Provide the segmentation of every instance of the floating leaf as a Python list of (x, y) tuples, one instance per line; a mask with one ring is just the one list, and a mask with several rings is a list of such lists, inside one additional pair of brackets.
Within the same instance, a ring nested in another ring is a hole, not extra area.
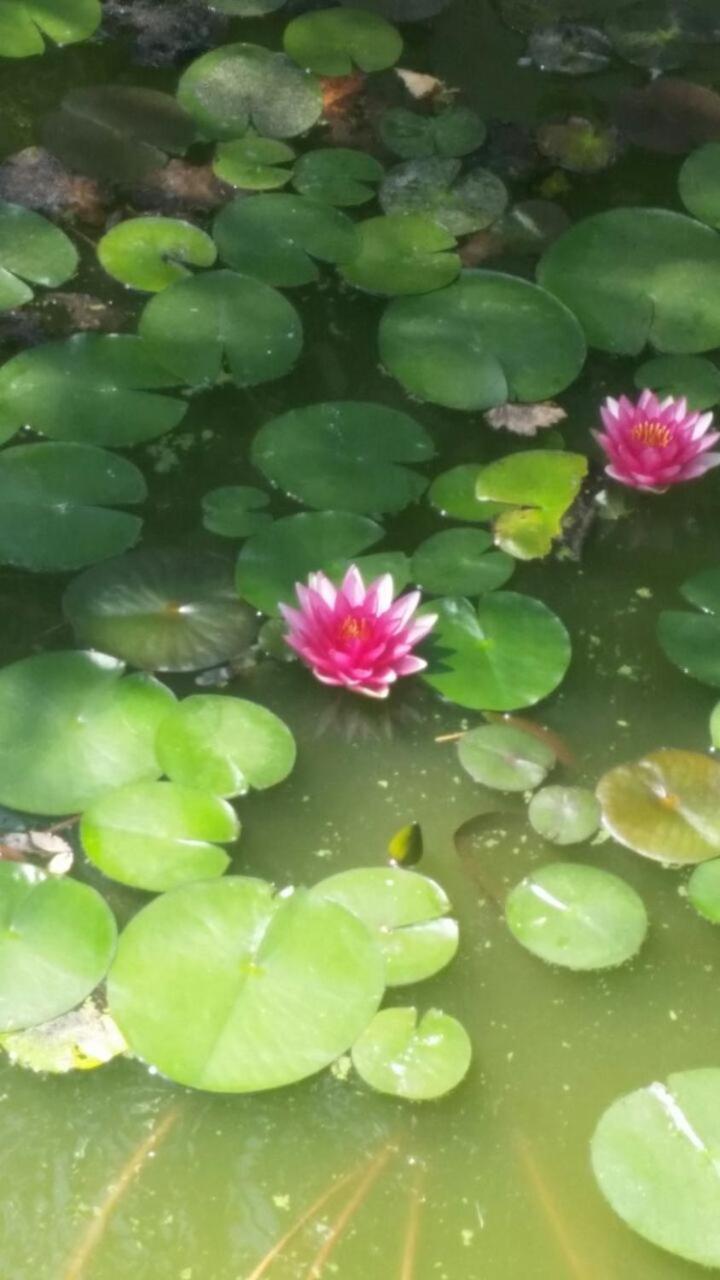
[(39, 1073), (61, 1074), (76, 1070), (90, 1070), (98, 1068), (126, 1051), (126, 1044), (115, 1023), (94, 999), (88, 999), (77, 1009), (24, 1031), (7, 1033), (1, 1037), (0, 1043), (12, 1064)]
[(358, 917), (376, 938), (386, 964), (385, 982), (390, 986), (408, 985), (431, 977), (451, 961), (458, 948), (458, 927), (456, 921), (447, 916), (451, 904), (441, 887), (426, 876), (401, 868), (368, 867), (342, 872), (323, 881), (311, 889), (311, 896), (336, 903)]
[(616, 840), (642, 855), (661, 862), (683, 865), (706, 861), (720, 856), (720, 765), (701, 753), (663, 748), (634, 763), (622, 765), (610, 770), (601, 778), (597, 788), (604, 826)]
[(489, 411), (484, 415), (489, 426), (496, 430), (503, 429), (515, 435), (533, 437), (541, 430), (547, 429), (566, 419), (567, 412), (554, 402), (519, 405), (505, 404)]
[(563, 518), (577, 496), (588, 467), (587, 459), (582, 455), (564, 451), (530, 450), (506, 456), (484, 467), (477, 482), (477, 495), (481, 500), (507, 504), (511, 508), (498, 515), (494, 527), (495, 542), (505, 551), (521, 559), (531, 559), (548, 555), (553, 541), (561, 532)]
[(363, 513), (397, 512), (420, 497), (428, 482), (406, 464), (421, 463), (434, 454), (432, 439), (409, 414), (377, 404), (357, 401), (342, 401), (310, 405), (284, 413), (263, 426), (253, 441), (252, 460), (271, 482), (305, 505), (324, 510), (335, 504), (347, 511)]
[(268, 194), (248, 199), (239, 196), (221, 210), (214, 223), (213, 234), (222, 259), (238, 271), (280, 287), (300, 286), (317, 280), (319, 273), (313, 258), (328, 263), (339, 263), (351, 258), (356, 250), (356, 230), (350, 219), (334, 208), (300, 195)]
[(488, 169), (478, 167), (462, 174), (460, 160), (434, 157), (409, 160), (389, 170), (380, 185), (379, 198), (381, 206), (386, 214), (421, 214), (432, 219), (450, 235), (459, 236), (488, 227), (502, 215), (508, 203), (508, 194), (503, 181)]
[(138, 668), (159, 671), (190, 671), (206, 668), (245, 654), (256, 637), (257, 621), (254, 611), (237, 598), (230, 564), (218, 556), (172, 550), (144, 549), (98, 565), (76, 578), (64, 594), (63, 609), (81, 643), (120, 658)]
[(615, 209), (591, 216), (571, 228), (550, 247), (539, 264), (538, 281), (570, 306), (582, 324), (590, 345), (612, 353), (638, 355), (648, 342), (660, 351), (681, 354), (700, 353), (720, 344), (720, 237), (716, 232), (680, 214), (658, 209)]
[(243, 1092), (283, 1086), (316, 1073), (347, 1051), (373, 1017), (384, 991), (384, 960), (372, 936), (358, 918), (335, 904), (300, 891), (275, 896), (271, 885), (256, 879), (233, 877), (181, 887), (153, 901), (134, 917), (122, 935), (108, 984), (109, 1008), (135, 1054), (171, 1079), (194, 1088), (223, 1092)]
[(234, 842), (238, 838), (240, 827), (234, 811), (228, 803), (217, 796), (171, 782), (140, 782), (117, 788), (99, 797), (83, 814), (80, 829), (82, 847), (89, 860), (111, 879), (144, 890), (162, 892), (186, 883), (221, 876), (229, 864), (229, 857), (219, 844)]
[(535, 704), (554, 690), (564, 677), (570, 658), (570, 641), (565, 627), (556, 615), (538, 600), (520, 594), (498, 591), (482, 597), (476, 609), (465, 599), (443, 599), (432, 602), (440, 617), (433, 632), (433, 652), (429, 672), (422, 678), (446, 698), (470, 709), (510, 710)]
[(470, 596), (492, 591), (504, 585), (513, 574), (514, 560), (502, 552), (492, 551), (492, 537), (484, 531), (471, 529), (442, 530), (426, 539), (415, 551), (412, 558), (412, 577), (424, 591), (439, 595), (450, 593), (461, 596)]
[(163, 217), (136, 217), (117, 224), (102, 237), (97, 246), (98, 259), (107, 272), (122, 283), (147, 292), (157, 292), (190, 274), (187, 264), (198, 267), (212, 267), (216, 257), (216, 249), (211, 238), (194, 224), (179, 219)]
[(568, 171), (587, 174), (597, 173), (605, 169), (617, 158), (617, 135), (614, 128), (580, 116), (574, 115), (558, 121), (548, 121), (540, 125), (537, 131), (538, 148), (542, 154)]
[(303, 133), (316, 123), (322, 113), (322, 93), (319, 83), (313, 75), (301, 70), (288, 57), (253, 44), (237, 43), (214, 49), (195, 60), (181, 76), (178, 88), (178, 101), (190, 114), (206, 137), (223, 140), (242, 137), (251, 123), (259, 134), (271, 138), (287, 138)]
[[(449, 4), (451, 0), (364, 0), (364, 8), (388, 19), (400, 22), (408, 22), (423, 21), (438, 14)], [(357, 0), (340, 0), (340, 4), (354, 6)]]
[(667, 657), (686, 674), (713, 687), (720, 687), (720, 569), (712, 568), (698, 573), (682, 584), (681, 593), (686, 600), (697, 608), (699, 612), (669, 610), (661, 612), (658, 621), (658, 640)]
[(684, 205), (693, 216), (715, 228), (720, 229), (720, 142), (710, 142), (693, 152), (683, 163), (678, 178), (679, 194)]
[(606, 36), (596, 28), (570, 23), (555, 23), (533, 29), (528, 46), (528, 56), (540, 70), (573, 76), (591, 74), (605, 69), (610, 61), (611, 47)]
[(388, 844), (388, 856), (391, 864), (403, 867), (412, 867), (416, 865), (423, 859), (424, 845), (421, 825), (415, 820), (399, 829), (391, 838)]
[(178, 425), (187, 410), (185, 402), (157, 392), (185, 379), (179, 374), (175, 377), (161, 366), (141, 339), (132, 335), (77, 334), (66, 340), (42, 344), (15, 356), (0, 368), (0, 439), (6, 439), (26, 425), (54, 439), (122, 447), (158, 437)]
[(108, 181), (139, 181), (166, 164), (169, 155), (183, 155), (193, 139), (193, 123), (191, 118), (171, 96), (153, 89), (114, 84), (87, 86), (70, 90), (63, 99), (60, 109), (45, 119), (42, 134), (43, 144), (69, 168)]
[(245, 538), (271, 522), (271, 516), (264, 509), (269, 503), (268, 495), (261, 490), (252, 486), (226, 486), (209, 491), (202, 499), (203, 515), (203, 523), (206, 529), (221, 536), (235, 538)]
[(139, 503), (147, 496), (143, 474), (128, 460), (84, 444), (39, 444), (15, 446), (0, 453), (0, 563), (40, 572), (56, 572), (77, 569), (122, 552), (138, 540), (142, 525), (140, 517), (108, 508)]
[(576, 379), (586, 355), (583, 334), (573, 314), (551, 294), (519, 278), (488, 271), (464, 271), (456, 283), (436, 294), (393, 301), (387, 308), (380, 325), (379, 342), (382, 362), (410, 394), (455, 409), (488, 409), (512, 400), (535, 402), (552, 397)]
[(708, 1068), (670, 1074), (666, 1085), (658, 1081), (616, 1100), (603, 1114), (593, 1136), (591, 1146), (592, 1166), (601, 1191), (623, 1221), (647, 1240), (673, 1254), (708, 1267), (720, 1267), (720, 1193), (714, 1156), (720, 1113), (720, 1069)]
[(706, 142), (720, 141), (720, 94), (707, 86), (663, 75), (643, 88), (628, 90), (617, 97), (615, 104), (615, 118), (625, 138), (634, 145), (663, 153), (682, 154)]
[(294, 308), (280, 293), (262, 281), (225, 270), (218, 270), (177, 282), (151, 299), (146, 306), (140, 320), (140, 331), (156, 358), (178, 378), (192, 386), (211, 385), (227, 369), (232, 380), (240, 387), (253, 386), (282, 376), (290, 370), (298, 357), (302, 344), (301, 322)]
[(556, 863), (544, 867), (528, 876), (510, 892), (506, 904), (506, 918), (509, 929), (520, 944), (546, 962), (576, 970), (605, 969), (622, 965), (636, 954), (644, 941), (648, 925), (646, 909), (640, 896), (622, 879), (597, 867), (567, 863)]
[(340, 272), (347, 282), (369, 292), (384, 294), (421, 293), (441, 289), (455, 279), (460, 269), (460, 260), (455, 251), (455, 237), (444, 230), (431, 218), (421, 214), (405, 213), (366, 219), (357, 226), (356, 250), (353, 256), (340, 264)]
[(682, 19), (681, 7), (669, 0), (642, 0), (614, 14), (605, 24), (605, 29), (617, 53), (627, 61), (635, 65), (657, 71), (674, 69), (683, 65), (691, 57), (691, 48), (688, 43)]
[(645, 362), (635, 371), (634, 384), (641, 390), (648, 388), (653, 390), (663, 398), (669, 395), (675, 398), (685, 397), (690, 408), (697, 411), (704, 410), (720, 403), (720, 369), (707, 358), (696, 356), (659, 356)]
[(245, 18), (247, 17), (262, 16), (274, 12), (283, 7), (285, 0), (212, 0), (212, 8), (222, 13)]
[[(21, 306), (33, 297), (33, 291), (27, 282), (53, 287), (60, 285), (73, 275), (77, 267), (78, 255), (72, 242), (64, 232), (39, 214), (22, 206), (0, 200), (0, 310)], [(2, 20), (0, 16), (0, 42), (2, 39)]]
[(547, 786), (536, 792), (529, 804), (528, 817), (533, 829), (544, 838), (560, 845), (570, 845), (586, 841), (597, 831), (601, 816), (600, 805), (594, 794), (586, 788), (563, 786)]
[(213, 170), (220, 179), (237, 188), (248, 190), (271, 190), (285, 185), (290, 179), (292, 170), (282, 167), (296, 158), (292, 148), (279, 140), (259, 136), (249, 129), (243, 137), (218, 144), (213, 163)]
[(417, 1008), (412, 1007), (397, 1007), (380, 1011), (352, 1047), (353, 1066), (366, 1084), (382, 1093), (416, 1101), (430, 1100), (443, 1096), (459, 1085), (467, 1073), (472, 1057), (471, 1042), (462, 1024), (439, 1010), (431, 1009), (418, 1020)]
[(400, 107), (384, 111), (380, 121), (380, 137), (387, 148), (402, 159), (422, 158), (437, 155), (448, 157), (464, 156), (480, 147), (485, 139), (487, 130), (483, 121), (473, 110), (463, 107), (449, 107), (434, 115), (425, 115)]
[(457, 744), (460, 763), (473, 780), (493, 789), (508, 792), (532, 790), (540, 785), (556, 764), (556, 755), (549, 744), (511, 725), (500, 723), (482, 725), (463, 734)]
[(299, 66), (323, 76), (349, 76), (356, 66), (366, 72), (381, 71), (393, 65), (401, 55), (403, 44), (400, 34), (393, 25), (377, 14), (365, 9), (350, 7), (337, 7), (311, 11), (294, 18), (285, 29), (283, 40), (285, 51)]
[(443, 516), (465, 522), (483, 522), (488, 521), (503, 508), (501, 504), (482, 502), (477, 498), (477, 488), (482, 468), (475, 464), (463, 464), (440, 474), (432, 483), (428, 492), (429, 501)]
[(282, 720), (262, 705), (242, 699), (212, 694), (198, 694), (186, 698), (174, 706), (160, 724), (156, 741), (157, 757), (164, 772), (174, 782), (225, 797), (243, 794), (250, 789), (263, 790), (278, 784), (288, 776), (295, 764), (296, 750), (293, 735)]
[(696, 867), (688, 880), (687, 889), (688, 898), (698, 913), (704, 918), (715, 924), (720, 923), (720, 857), (704, 863)]
[(23, 58), (44, 53), (46, 39), (59, 46), (75, 43), (89, 38), (99, 26), (102, 15), (100, 0), (8, 0), (0, 7), (0, 57)]
[(344, 207), (362, 205), (373, 198), (375, 185), (382, 179), (384, 171), (382, 166), (376, 159), (364, 152), (350, 148), (330, 147), (306, 152), (297, 160), (292, 178), (293, 186), (303, 195), (328, 204)]
[(34, 655), (0, 669), (0, 803), (30, 813), (63, 814), (80, 812), (105, 791), (127, 783), (160, 777), (161, 769), (155, 757), (154, 742), (157, 729), (175, 700), (170, 690), (151, 677), (139, 674), (124, 676), (124, 664), (104, 654), (62, 651)]

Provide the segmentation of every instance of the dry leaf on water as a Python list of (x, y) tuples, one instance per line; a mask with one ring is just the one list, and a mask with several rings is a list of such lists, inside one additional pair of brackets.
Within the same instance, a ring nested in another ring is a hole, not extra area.
[(527, 437), (533, 437), (541, 430), (547, 429), (564, 420), (567, 416), (566, 411), (553, 401), (530, 404), (506, 404), (493, 409), (484, 414), (485, 420), (492, 429), (499, 430), (504, 429), (516, 435)]

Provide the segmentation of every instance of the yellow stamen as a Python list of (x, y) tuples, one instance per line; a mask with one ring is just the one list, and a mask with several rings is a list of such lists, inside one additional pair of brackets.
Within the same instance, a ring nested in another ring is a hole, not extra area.
[(368, 633), (369, 625), (367, 619), (348, 616), (342, 623), (340, 627), (340, 634), (343, 640), (365, 639)]
[(664, 448), (670, 444), (673, 438), (672, 429), (660, 422), (649, 420), (644, 420), (632, 426), (631, 437), (646, 446)]

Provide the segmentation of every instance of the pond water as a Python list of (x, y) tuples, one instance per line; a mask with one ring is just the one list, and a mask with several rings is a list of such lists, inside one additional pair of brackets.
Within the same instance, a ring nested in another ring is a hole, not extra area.
[[(299, 748), (296, 768), (280, 786), (241, 798), (242, 840), (232, 851), (232, 873), (308, 886), (344, 868), (387, 865), (387, 842), (405, 823), (419, 822), (424, 840), (422, 871), (445, 887), (461, 929), (458, 957), (428, 982), (390, 993), (390, 1003), (434, 1005), (461, 1019), (473, 1042), (473, 1061), (466, 1079), (447, 1097), (419, 1106), (371, 1092), (355, 1077), (328, 1071), (287, 1088), (251, 1095), (215, 1095), (182, 1088), (135, 1060), (119, 1057), (99, 1070), (52, 1076), (0, 1063), (0, 1135), (4, 1189), (0, 1201), (0, 1275), (5, 1280), (315, 1280), (610, 1280), (693, 1280), (700, 1267), (654, 1247), (626, 1227), (599, 1193), (588, 1151), (599, 1118), (615, 1099), (672, 1073), (720, 1063), (720, 1033), (714, 1023), (720, 956), (717, 932), (690, 909), (685, 877), (608, 840), (557, 850), (521, 821), (503, 817), (456, 832), (495, 801), (460, 766), (453, 737), (483, 719), (413, 680), (380, 705), (318, 685), (301, 663), (281, 663), (260, 653), (221, 690), (268, 706), (290, 726)], [(592, 788), (607, 769), (664, 746), (706, 752), (713, 693), (669, 663), (656, 640), (659, 611), (678, 607), (678, 587), (688, 576), (720, 562), (716, 478), (664, 494), (631, 493), (618, 520), (596, 519), (576, 561), (555, 556), (517, 564), (510, 589), (539, 598), (562, 619), (572, 638), (573, 660), (563, 684), (535, 710), (518, 710), (561, 736), (572, 757), (552, 778)], [(222, 484), (266, 484), (249, 460), (250, 441), (261, 424), (292, 407), (327, 400), (374, 401), (410, 412), (431, 434), (438, 454), (420, 468), (426, 476), (540, 444), (489, 431), (481, 414), (410, 399), (378, 363), (377, 324), (387, 300), (339, 286), (328, 268), (320, 284), (291, 291), (305, 327), (304, 355), (289, 375), (245, 390), (225, 384), (195, 395), (177, 432), (123, 452), (139, 465), (149, 485), (141, 544), (236, 553), (236, 544), (210, 535), (201, 525), (202, 496)], [(487, 121), (505, 121), (529, 132), (548, 116), (609, 112), (622, 90), (647, 83), (647, 71), (618, 59), (592, 78), (554, 75), (522, 63), (528, 38), (502, 21), (490, 0), (456, 0), (431, 21), (405, 25), (402, 66), (441, 78)], [(504, 895), (532, 869), (566, 857), (615, 872), (642, 895), (651, 922), (647, 940), (634, 962), (609, 972), (578, 973), (545, 965), (515, 942), (503, 920)], [(42, 120), (70, 88), (109, 82), (174, 92), (178, 69), (140, 66), (123, 35), (73, 44), (28, 60), (0, 59), (0, 159), (40, 141)], [(632, 148), (593, 177), (549, 166), (512, 181), (513, 199), (553, 195), (572, 221), (620, 205), (682, 209), (675, 187), (681, 156)], [(2, 664), (75, 643), (60, 604), (70, 576), (4, 569), (0, 578)], [(564, 448), (587, 454), (601, 399), (631, 389), (638, 359), (594, 352), (579, 379), (562, 395)], [(80, 274), (67, 286), (128, 309), (123, 331), (131, 332), (146, 295), (127, 291), (100, 270), (92, 247), (103, 228), (78, 222), (67, 229), (81, 250)], [(410, 551), (445, 523), (425, 501), (384, 520), (388, 547)], [(112, 883), (78, 856), (73, 873), (102, 891), (123, 924), (148, 895)], [(248, 39), (278, 49), (287, 17), (233, 19), (219, 43)], [(702, 51), (699, 82), (720, 82), (720, 47)], [(533, 278), (534, 259), (504, 255), (489, 265)], [(179, 696), (198, 692), (194, 673), (161, 676)], [(4, 331), (4, 359), (25, 345), (11, 324)], [(127, 190), (115, 200), (122, 217), (138, 212)], [(296, 512), (299, 506), (274, 493), (273, 514)]]

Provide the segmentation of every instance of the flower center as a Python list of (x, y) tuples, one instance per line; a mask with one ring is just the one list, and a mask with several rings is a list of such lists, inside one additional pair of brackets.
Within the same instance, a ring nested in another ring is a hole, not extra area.
[(367, 618), (360, 617), (348, 616), (341, 624), (339, 630), (340, 637), (343, 641), (360, 640), (366, 639), (370, 631), (370, 624)]
[(644, 420), (632, 426), (631, 435), (633, 439), (646, 446), (664, 448), (670, 444), (673, 438), (673, 433), (671, 428), (660, 422), (649, 420)]

